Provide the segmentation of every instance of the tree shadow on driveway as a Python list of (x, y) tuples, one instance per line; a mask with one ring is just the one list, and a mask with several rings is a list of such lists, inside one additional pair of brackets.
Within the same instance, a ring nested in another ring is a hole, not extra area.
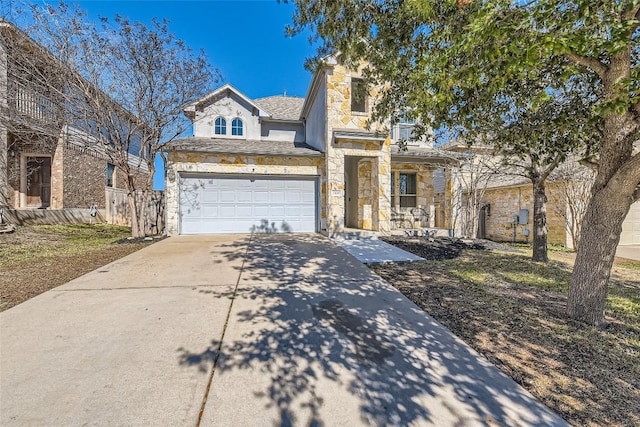
[(238, 425), (244, 420), (264, 420), (269, 416), (275, 425), (315, 425), (360, 424), (381, 426), (433, 424), (446, 425), (518, 425), (565, 425), (525, 392), (389, 285), (327, 239), (313, 235), (256, 236), (243, 255), (231, 249), (222, 255), (230, 260), (244, 256), (244, 266), (222, 344), (216, 336), (205, 351), (196, 353), (180, 347), (178, 358), (181, 365), (209, 371), (217, 358), (211, 390), (203, 417), (203, 423)]

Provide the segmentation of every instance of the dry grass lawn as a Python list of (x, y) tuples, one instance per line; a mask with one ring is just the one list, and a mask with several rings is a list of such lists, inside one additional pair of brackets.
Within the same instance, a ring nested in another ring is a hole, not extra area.
[(374, 271), (386, 279), (408, 297), (572, 424), (578, 426), (640, 426), (640, 262), (617, 259), (612, 274), (606, 312), (607, 326), (599, 329), (575, 322), (565, 315), (567, 287), (575, 254), (561, 251), (550, 251), (551, 261), (546, 265), (530, 261), (526, 253), (512, 253), (465, 249), (455, 258), (450, 259), (375, 266)]
[(31, 226), (19, 227), (15, 233), (7, 234), (0, 234), (0, 312), (8, 309), (46, 291), (147, 246), (151, 242), (127, 243), (118, 243), (130, 236), (130, 228), (98, 224), (96, 225), (73, 225)]

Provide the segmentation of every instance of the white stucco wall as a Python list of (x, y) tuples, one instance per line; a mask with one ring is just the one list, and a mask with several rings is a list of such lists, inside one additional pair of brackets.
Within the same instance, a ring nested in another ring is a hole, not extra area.
[(305, 133), (306, 131), (306, 143), (322, 152), (326, 151), (327, 127), (326, 81), (324, 73), (319, 77), (320, 81), (318, 90), (309, 112), (306, 122)]
[(261, 124), (261, 139), (265, 141), (274, 141), (305, 142), (305, 135), (303, 123), (295, 123), (273, 122), (263, 120)]
[[(259, 117), (253, 113), (254, 107), (243, 100), (232, 92), (228, 92), (228, 95), (216, 100), (202, 109), (202, 111), (196, 111), (196, 115), (193, 122), (194, 137), (213, 137), (255, 140), (259, 140), (261, 135)], [(220, 116), (224, 117), (227, 122), (226, 135), (214, 135), (215, 119)], [(237, 117), (243, 119), (243, 136), (235, 136), (231, 135), (231, 130), (232, 120)]]

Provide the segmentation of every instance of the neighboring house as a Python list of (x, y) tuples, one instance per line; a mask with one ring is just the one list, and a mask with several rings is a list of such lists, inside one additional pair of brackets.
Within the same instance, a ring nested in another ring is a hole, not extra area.
[[(498, 157), (494, 156), (488, 147), (477, 145), (470, 149), (467, 145), (452, 141), (441, 148), (445, 150), (463, 153), (468, 159), (453, 177), (462, 187), (461, 219), (469, 222), (474, 227), (467, 227), (462, 223), (460, 228), (469, 230), (466, 234), (471, 235), (471, 228), (476, 227), (477, 237), (500, 241), (510, 241), (525, 242), (532, 240), (533, 230), (533, 189), (531, 181), (525, 177), (516, 175), (517, 171), (512, 174), (503, 166)], [(581, 217), (589, 200), (593, 176), (586, 167), (580, 165), (576, 158), (561, 164), (546, 181), (548, 243), (559, 244), (570, 248), (574, 248), (574, 235), (579, 235)], [(620, 245), (640, 245), (640, 201), (633, 203), (622, 227)], [(476, 210), (470, 206), (476, 199)], [(477, 220), (473, 221), (472, 215), (477, 215)]]
[[(457, 164), (456, 156), (433, 148), (432, 143), (426, 139), (416, 141), (411, 138), (412, 123), (400, 123), (389, 130), (382, 124), (367, 125), (377, 92), (365, 88), (360, 74), (329, 58), (324, 67), (314, 74), (306, 98), (276, 96), (252, 100), (228, 83), (185, 108), (185, 112), (193, 123), (194, 137), (167, 143), (166, 204), (168, 234), (222, 233), (259, 231), (332, 232), (348, 229), (369, 230), (389, 234), (393, 229), (437, 227), (449, 228), (451, 223), (451, 187), (446, 167)], [(402, 151), (396, 142), (408, 139), (407, 149)]]
[[(125, 176), (110, 163), (104, 143), (98, 142), (102, 135), (82, 133), (69, 122), (68, 115), (64, 108), (65, 102), (60, 99), (60, 92), (67, 90), (65, 82), (56, 82), (55, 72), (57, 59), (11, 23), (0, 20), (0, 206), (18, 210), (35, 209), (53, 210), (75, 208), (87, 210), (94, 205), (100, 210), (106, 207), (106, 190), (110, 188), (125, 188)], [(145, 164), (138, 166), (141, 176), (147, 173)], [(131, 161), (137, 164), (133, 155)]]
[[(478, 237), (502, 241), (523, 241), (531, 241), (533, 230), (533, 203), (532, 184), (524, 179), (515, 179), (510, 183), (500, 183), (490, 184), (484, 195), (480, 217), (479, 226), (480, 232)], [(548, 242), (552, 244), (561, 244), (573, 249), (573, 240), (571, 230), (571, 207), (568, 202), (565, 193), (565, 183), (551, 179), (546, 186), (547, 200), (547, 218)], [(633, 203), (623, 224), (619, 245), (640, 245), (640, 201)]]

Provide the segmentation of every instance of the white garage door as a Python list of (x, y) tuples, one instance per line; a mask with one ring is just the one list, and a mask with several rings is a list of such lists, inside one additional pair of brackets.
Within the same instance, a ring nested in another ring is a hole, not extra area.
[(316, 179), (312, 177), (261, 177), (257, 176), (239, 177), (212, 176), (182, 177), (180, 183), (180, 196), (181, 234), (247, 233), (252, 232), (315, 232), (317, 221)]
[(635, 245), (640, 244), (640, 201), (634, 203), (631, 207), (629, 212), (623, 224), (623, 226), (619, 245)]

